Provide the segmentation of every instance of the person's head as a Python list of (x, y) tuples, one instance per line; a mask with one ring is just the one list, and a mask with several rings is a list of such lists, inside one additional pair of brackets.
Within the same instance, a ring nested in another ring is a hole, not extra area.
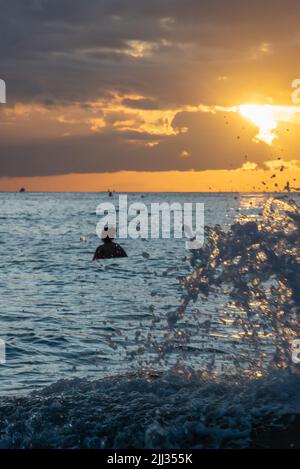
[(104, 243), (108, 243), (112, 242), (115, 237), (116, 232), (115, 227), (106, 225), (103, 230), (101, 236), (102, 240)]

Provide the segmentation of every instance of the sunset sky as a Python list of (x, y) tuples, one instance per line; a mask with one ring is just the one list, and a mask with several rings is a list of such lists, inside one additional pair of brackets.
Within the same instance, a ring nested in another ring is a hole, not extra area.
[(23, 186), (32, 191), (100, 191), (109, 188), (119, 191), (244, 191), (283, 190), (288, 180), (293, 188), (300, 188), (300, 30), (300, 1), (252, 0), (91, 0), (0, 0), (1, 13), (0, 20), (0, 78), (5, 80), (7, 88), (7, 104), (0, 104), (0, 190), (17, 190)]

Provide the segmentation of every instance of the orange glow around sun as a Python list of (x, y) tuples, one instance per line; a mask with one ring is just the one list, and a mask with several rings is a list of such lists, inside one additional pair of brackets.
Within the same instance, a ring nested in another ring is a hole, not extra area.
[(274, 140), (278, 138), (276, 132), (279, 122), (296, 123), (300, 123), (300, 108), (295, 106), (260, 105), (254, 104), (244, 104), (239, 106), (238, 110), (241, 115), (253, 123), (258, 127), (259, 131), (254, 140), (257, 142), (262, 141), (269, 145), (273, 144)]

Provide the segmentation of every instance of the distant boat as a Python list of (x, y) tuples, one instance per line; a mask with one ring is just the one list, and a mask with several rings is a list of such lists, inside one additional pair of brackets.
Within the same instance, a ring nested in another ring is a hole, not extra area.
[(20, 188), (19, 192), (21, 193), (26, 192), (26, 190), (23, 186), (22, 188)]

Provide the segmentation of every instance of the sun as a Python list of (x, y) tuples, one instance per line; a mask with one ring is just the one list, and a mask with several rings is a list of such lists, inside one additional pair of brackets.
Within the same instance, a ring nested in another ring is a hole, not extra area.
[(296, 106), (267, 105), (249, 104), (243, 104), (238, 107), (239, 113), (257, 126), (259, 130), (257, 135), (255, 136), (254, 141), (259, 142), (263, 142), (271, 146), (278, 137), (278, 126), (279, 122), (294, 123), (300, 124), (300, 108)]
[(278, 124), (274, 110), (274, 106), (268, 105), (244, 104), (239, 106), (239, 110), (240, 114), (255, 124), (259, 129), (259, 131), (255, 138), (255, 141), (262, 141), (268, 144), (268, 145), (272, 145), (273, 141), (279, 137), (275, 133)]

